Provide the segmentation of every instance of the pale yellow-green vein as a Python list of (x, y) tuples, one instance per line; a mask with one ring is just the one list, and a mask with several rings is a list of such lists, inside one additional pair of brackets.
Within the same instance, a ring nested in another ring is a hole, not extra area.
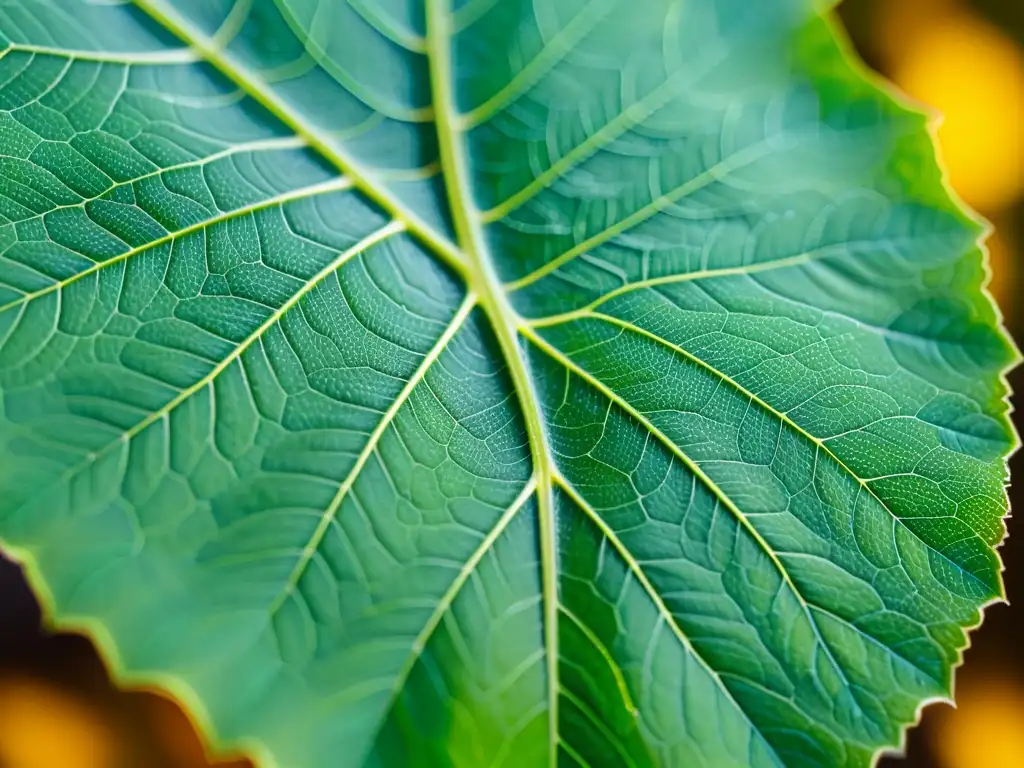
[(747, 148), (717, 163), (675, 188), (659, 196), (633, 213), (587, 239), (556, 257), (549, 260), (541, 267), (527, 275), (506, 285), (507, 290), (514, 291), (524, 287), (553, 272), (580, 255), (592, 250), (645, 221), (682, 199), (702, 189), (736, 171), (768, 155), (771, 151), (766, 141)]
[(63, 49), (25, 43), (10, 43), (4, 50), (0, 51), (0, 59), (11, 51), (105, 64), (132, 66), (160, 66), (196, 63), (202, 59), (195, 51), (187, 48), (152, 52), (124, 52), (116, 53), (101, 51)]
[(635, 557), (624, 544), (616, 533), (602, 517), (561, 473), (555, 473), (554, 482), (588, 518), (598, 529), (622, 560), (627, 569), (656, 608), (658, 615), (688, 654), (695, 660), (716, 683), (723, 694), (735, 707), (738, 712), (746, 719), (752, 730), (757, 731), (746, 710), (740, 705), (715, 669), (711, 667), (696, 649)]
[[(786, 413), (775, 408), (736, 380), (684, 348), (669, 341), (648, 330), (613, 316), (593, 311), (589, 316), (597, 320), (605, 322), (658, 344), (701, 368), (720, 380), (808, 441), (858, 484), (861, 490), (877, 502), (892, 518), (897, 525), (905, 529), (925, 546), (947, 561), (950, 565), (977, 583), (980, 588), (987, 591), (987, 587), (972, 574), (953, 561), (945, 554), (920, 539), (890, 508), (871, 486), (869, 482), (856, 473), (828, 446), (827, 442), (810, 433)], [(797, 587), (791, 583), (794, 592)]]
[(557, 762), (558, 704), (558, 556), (551, 481), (552, 462), (547, 445), (541, 408), (516, 330), (520, 323), (497, 276), (483, 234), (479, 214), (470, 186), (464, 140), (455, 123), (451, 41), (451, 0), (427, 0), (427, 32), (428, 56), (442, 168), (458, 240), (469, 264), (468, 279), (493, 327), (521, 407), (538, 484), (537, 488), (542, 589), (544, 598), (544, 626), (549, 694), (550, 767), (555, 768)]
[(462, 326), (476, 304), (476, 297), (468, 295), (445, 330), (414, 372), (371, 433), (353, 465), (335, 493), (282, 588), (271, 603), (268, 610), (270, 615), (274, 615), (298, 584), (334, 520), (343, 502), (350, 492), (367, 462), (376, 450), (378, 443), (419, 384)]
[(521, 68), (504, 86), (483, 102), (458, 118), (456, 122), (459, 129), (466, 131), (488, 120), (522, 95), (582, 40), (607, 13), (617, 4), (618, 0), (592, 0), (583, 6), (582, 10), (551, 38), (536, 55)]
[(493, 223), (524, 204), (565, 174), (569, 170), (632, 128), (641, 123), (670, 102), (685, 85), (702, 73), (679, 70), (645, 96), (633, 103), (580, 143), (564, 154), (520, 190), (481, 214), (483, 223)]
[(352, 180), (360, 191), (387, 211), (391, 217), (404, 222), (410, 233), (429, 246), (433, 254), (461, 275), (465, 275), (464, 257), (450, 240), (431, 226), (380, 183), (376, 174), (351, 157), (338, 143), (330, 133), (310, 124), (283, 98), (275, 93), (257, 74), (216, 46), (210, 38), (184, 18), (166, 0), (134, 0), (153, 20), (181, 39), (202, 55), (208, 63), (245, 92), (254, 100), (309, 142), (310, 146)]
[(339, 178), (307, 187), (294, 190), (229, 211), (223, 212), (161, 236), (145, 244), (132, 248), (102, 261), (95, 262), (85, 269), (65, 279), (55, 281), (40, 289), (23, 295), (1, 306), (0, 313), (56, 291), (61, 290), (80, 280), (141, 253), (171, 242), (182, 237), (226, 221), (259, 211), (316, 196), (349, 189), (353, 186), (349, 179)]
[(119, 437), (86, 456), (84, 460), (67, 469), (54, 484), (58, 485), (89, 466), (117, 446), (126, 444), (143, 431), (167, 416), (176, 408), (212, 383), (237, 360), (310, 291), (352, 258), (362, 253), (371, 246), (405, 230), (404, 222), (392, 221), (364, 238), (348, 249), (342, 252), (325, 267), (303, 285), (301, 289), (267, 317), (263, 323), (205, 375), (193, 384), (183, 389), (172, 399), (122, 433)]
[[(600, 296), (591, 302), (575, 310), (523, 321), (534, 327), (546, 327), (560, 324), (591, 315), (594, 310), (620, 296), (641, 290), (693, 281), (734, 276), (743, 276), (783, 269), (800, 265), (812, 261), (851, 253), (850, 249), (859, 245), (858, 243), (841, 243), (808, 251), (788, 257), (761, 262), (714, 269), (704, 269), (673, 274), (629, 282)], [(872, 243), (864, 242), (865, 247)]]
[(551, 344), (531, 328), (525, 328), (521, 331), (531, 342), (552, 359), (587, 383), (643, 427), (690, 471), (734, 517), (740, 525), (765, 553), (788, 588), (801, 605), (808, 618), (819, 644), (838, 673), (842, 675), (842, 669), (835, 661), (816, 624), (809, 615), (809, 606), (776, 553), (744, 513), (698, 463), (694, 460), (663, 432), (646, 416), (602, 381)]
[(389, 702), (384, 711), (389, 711), (402, 690), (417, 661), (421, 656), (433, 634), (465, 584), (473, 574), (480, 563), (532, 495), (537, 491), (537, 476), (533, 475), (513, 502), (484, 537), (478, 547), (466, 561), (439, 600), (425, 624), (413, 642), (409, 653), (392, 684)]
[(320, 3), (312, 21), (307, 25), (302, 24), (289, 4), (281, 0), (274, 0), (285, 22), (313, 60), (343, 88), (370, 108), (396, 121), (411, 123), (425, 123), (433, 119), (433, 106), (412, 107), (387, 101), (379, 97), (331, 57), (327, 50), (327, 40), (329, 33), (339, 31), (337, 20), (316, 18), (322, 10), (328, 13), (331, 8), (329, 3)]

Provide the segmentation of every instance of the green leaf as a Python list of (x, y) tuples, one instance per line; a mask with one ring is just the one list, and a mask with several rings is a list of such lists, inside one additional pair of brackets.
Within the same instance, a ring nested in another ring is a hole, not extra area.
[(1004, 535), (1006, 457), (1015, 445), (1002, 374), (1017, 357), (986, 294), (982, 227), (952, 201), (943, 184), (925, 118), (898, 102), (853, 63), (817, 0), (138, 0), (135, 5), (81, 0), (18, 0), (0, 7), (0, 538), (26, 565), (56, 624), (90, 631), (123, 683), (158, 683), (184, 699), (219, 746), (244, 746), (269, 766), (869, 766), (881, 749), (897, 745), (923, 702), (948, 695), (968, 630), (1002, 590), (996, 546)]

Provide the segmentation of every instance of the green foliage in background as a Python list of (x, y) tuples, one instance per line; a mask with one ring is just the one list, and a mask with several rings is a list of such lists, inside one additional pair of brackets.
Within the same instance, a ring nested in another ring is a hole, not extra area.
[(896, 745), (922, 702), (950, 694), (952, 671), (983, 606), (999, 596), (1007, 454), (1014, 445), (1002, 373), (1016, 356), (986, 295), (981, 229), (945, 192), (924, 117), (901, 106), (858, 71), (813, 0), (36, 0), (4, 0), (0, 10), (0, 539), (26, 563), (57, 624), (90, 629), (124, 683), (156, 682), (181, 695), (220, 746), (243, 746), (281, 768), (524, 767), (868, 766), (882, 747)]

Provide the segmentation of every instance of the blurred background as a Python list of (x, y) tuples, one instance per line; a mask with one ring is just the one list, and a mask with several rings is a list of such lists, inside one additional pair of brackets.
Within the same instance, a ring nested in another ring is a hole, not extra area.
[[(1024, 338), (1024, 0), (845, 0), (839, 9), (855, 44), (866, 61), (917, 100), (932, 105), (946, 117), (938, 135), (952, 184), (968, 203), (995, 223), (991, 241), (993, 279), (990, 286), (1016, 339)], [(17, 566), (0, 558), (0, 768), (248, 768), (244, 760), (209, 761), (191, 723), (175, 703), (154, 692), (115, 690), (90, 643), (81, 636), (48, 634), (41, 625), (38, 608)], [(1008, 563), (1007, 590), (1010, 604), (990, 607), (984, 626), (973, 635), (965, 666), (957, 675), (957, 709), (941, 704), (926, 708), (921, 726), (911, 732), (905, 756), (884, 758), (880, 768), (1023, 768), (1024, 758), (1024, 522), (1009, 520), (1010, 536), (1001, 553)], [(1011, 470), (1019, 480), (1010, 501), (1024, 511), (1024, 450), (1014, 457)], [(1010, 376), (1014, 390), (1024, 393), (1024, 368)], [(1018, 425), (1024, 429), (1024, 413), (1017, 414)]]

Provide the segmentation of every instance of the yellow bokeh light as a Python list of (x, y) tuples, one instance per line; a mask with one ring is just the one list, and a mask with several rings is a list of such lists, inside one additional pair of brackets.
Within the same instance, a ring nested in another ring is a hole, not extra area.
[(939, 768), (1021, 768), (1024, 764), (1024, 692), (1020, 686), (993, 674), (957, 695), (958, 710), (946, 709), (933, 735), (935, 750), (940, 762)]
[(986, 213), (997, 212), (1015, 201), (1024, 189), (1024, 55), (1015, 43), (997, 28), (950, 5), (951, 10), (934, 9), (911, 26), (905, 26), (901, 45), (891, 50), (893, 76), (898, 85), (916, 99), (937, 109), (945, 117), (939, 132), (941, 154), (949, 171), (951, 184), (969, 204)]
[(28, 679), (0, 679), (0, 764), (6, 768), (111, 768), (119, 764), (114, 735), (97, 710), (45, 682)]

